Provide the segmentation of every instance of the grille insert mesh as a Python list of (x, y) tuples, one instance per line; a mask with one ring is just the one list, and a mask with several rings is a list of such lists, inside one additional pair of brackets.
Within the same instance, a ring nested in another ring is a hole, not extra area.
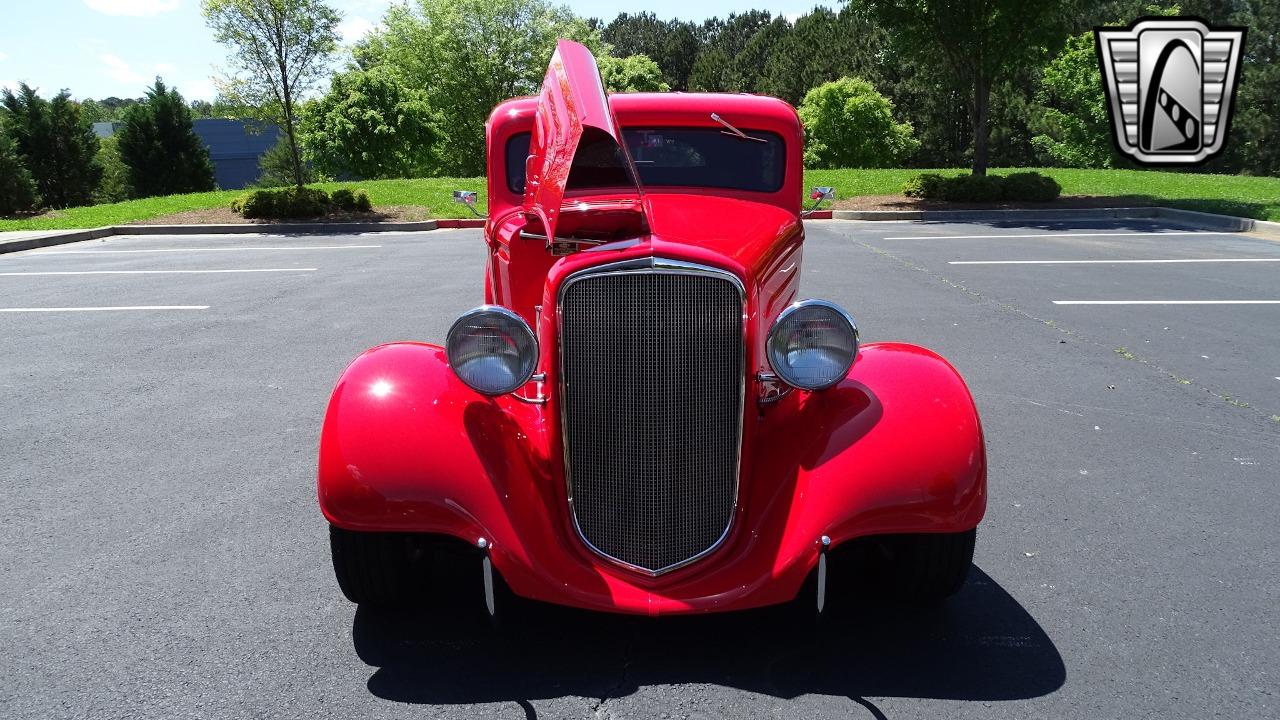
[(683, 563), (713, 548), (729, 528), (736, 502), (743, 364), (742, 299), (737, 285), (724, 276), (697, 273), (646, 271), (591, 275), (571, 282), (561, 297), (565, 437), (573, 511), (583, 539), (607, 557), (656, 573)]

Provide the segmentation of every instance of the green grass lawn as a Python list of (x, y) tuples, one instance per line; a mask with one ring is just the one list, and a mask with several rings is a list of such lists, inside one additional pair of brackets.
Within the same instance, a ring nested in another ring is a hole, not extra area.
[[(84, 228), (126, 224), (187, 211), (229, 206), (232, 200), (248, 191), (234, 190), (167, 196), (54, 211), (37, 217), (18, 219), (0, 219), (0, 231)], [(486, 201), (485, 178), (475, 178), (440, 178), (324, 183), (315, 186), (331, 191), (339, 187), (362, 188), (367, 191), (375, 208), (391, 206), (426, 206), (433, 218), (454, 218), (471, 217), (468, 209), (452, 201), (452, 191), (459, 189), (479, 191), (481, 212)]]
[[(991, 170), (995, 175), (1023, 171), (1034, 171), (1051, 176), (1063, 187), (1063, 196), (1076, 195), (1122, 197), (1150, 204), (1269, 220), (1280, 220), (1280, 178), (1164, 172), (1141, 170), (1104, 170), (1049, 168), (1000, 168)], [(848, 169), (844, 170), (812, 170), (806, 173), (806, 186), (829, 185), (837, 188), (837, 198), (898, 194), (907, 178), (922, 172), (936, 172), (946, 175), (965, 174), (965, 170)]]
[[(1035, 169), (1056, 178), (1063, 187), (1064, 195), (1113, 196), (1174, 207), (1280, 221), (1280, 178), (1197, 174), (1131, 170), (1050, 169)], [(242, 191), (222, 191), (154, 198), (63, 210), (27, 219), (0, 219), (0, 231), (78, 228), (125, 224), (186, 211), (228, 206)], [(484, 178), (433, 178), (320, 184), (321, 188), (356, 187), (367, 189), (374, 206), (425, 206), (433, 218), (470, 217), (466, 208), (452, 202), (452, 190), (464, 189), (480, 191), (482, 207), (486, 199)], [(808, 171), (805, 186), (828, 185), (836, 187), (838, 198), (899, 193), (904, 182), (914, 174), (931, 171), (915, 169), (847, 169)], [(934, 170), (946, 174), (962, 174), (964, 170)], [(1014, 169), (995, 169), (997, 175)]]

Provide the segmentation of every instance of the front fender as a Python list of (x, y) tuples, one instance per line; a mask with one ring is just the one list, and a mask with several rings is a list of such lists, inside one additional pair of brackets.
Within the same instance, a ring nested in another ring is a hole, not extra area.
[(834, 545), (859, 537), (879, 534), (960, 532), (975, 528), (984, 515), (986, 504), (986, 460), (984, 439), (977, 410), (962, 377), (944, 358), (925, 348), (901, 343), (876, 343), (865, 346), (847, 378), (836, 386), (820, 393), (800, 394), (771, 421), (763, 434), (768, 449), (758, 448), (757, 483), (780, 482), (781, 490), (761, 513), (763, 522), (781, 522), (779, 558), (806, 567), (816, 559), (819, 538), (828, 535)]
[(545, 445), (540, 415), (508, 400), (483, 397), (464, 385), (450, 370), (442, 347), (421, 343), (392, 343), (367, 350), (346, 369), (333, 391), (321, 434), (318, 475), (318, 493), (321, 510), (331, 523), (348, 530), (444, 533), (470, 542), (512, 533), (504, 510), (512, 506), (534, 508), (545, 502), (536, 479), (546, 476)]

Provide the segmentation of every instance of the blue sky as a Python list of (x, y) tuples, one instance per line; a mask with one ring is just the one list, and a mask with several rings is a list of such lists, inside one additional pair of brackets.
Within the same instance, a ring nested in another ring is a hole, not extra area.
[[(67, 87), (76, 98), (137, 97), (157, 73), (189, 99), (211, 99), (216, 92), (211, 77), (225, 57), (224, 49), (211, 40), (199, 12), (199, 0), (4, 0), (5, 30), (0, 36), (0, 86), (12, 87), (19, 81), (26, 81), (47, 96)], [(653, 11), (660, 16), (697, 20), (755, 7), (790, 16), (801, 14), (817, 4), (836, 6), (835, 0), (706, 0), (696, 3), (667, 0), (638, 1), (568, 0), (566, 4), (581, 15), (611, 18), (619, 12)], [(330, 0), (345, 16), (343, 31), (348, 40), (356, 39), (376, 23), (392, 0)]]

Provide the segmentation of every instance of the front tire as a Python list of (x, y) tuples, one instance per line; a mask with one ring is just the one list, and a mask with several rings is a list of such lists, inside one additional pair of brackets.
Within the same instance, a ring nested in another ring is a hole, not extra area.
[(896, 598), (909, 602), (928, 605), (939, 603), (960, 590), (966, 579), (972, 563), (976, 539), (976, 528), (965, 532), (904, 535), (885, 537), (883, 547), (888, 553), (887, 581), (888, 589)]
[(349, 531), (330, 525), (330, 542), (333, 565), (338, 583), (344, 595), (353, 603), (383, 606), (394, 606), (403, 604), (425, 592), (430, 565), (430, 551), (418, 537), (404, 533), (382, 533)]
[(937, 605), (961, 589), (972, 563), (976, 534), (976, 529), (960, 533), (906, 534), (862, 537), (844, 544), (831, 552), (825, 605), (838, 615), (858, 608), (872, 607), (888, 603), (921, 606)]

